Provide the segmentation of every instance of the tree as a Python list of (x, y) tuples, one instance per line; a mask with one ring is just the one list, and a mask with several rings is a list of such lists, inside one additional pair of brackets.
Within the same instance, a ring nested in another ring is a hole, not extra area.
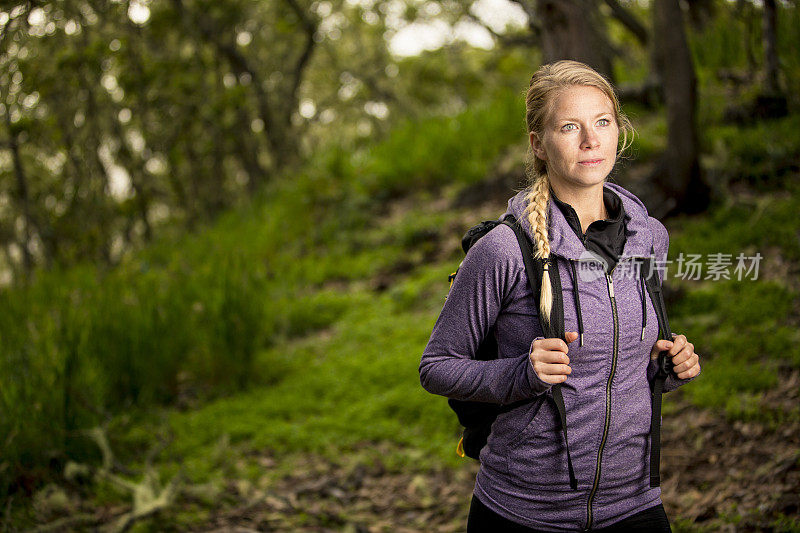
[(709, 202), (709, 189), (702, 180), (698, 158), (698, 139), (696, 122), (697, 82), (684, 28), (683, 17), (678, 0), (655, 0), (653, 4), (654, 37), (653, 42), (655, 67), (662, 84), (666, 107), (668, 132), (667, 147), (651, 177), (659, 193), (659, 207), (653, 210), (662, 216), (675, 212), (697, 213), (705, 209)]
[(298, 116), (299, 98), (319, 40), (317, 15), (298, 0), (265, 3), (244, 1), (158, 0), (148, 3), (83, 0), (65, 3), (7, 2), (0, 11), (0, 150), (7, 156), (0, 160), (0, 196), (12, 200), (2, 214), (2, 245), (8, 268), (28, 273), (38, 264), (46, 266), (88, 260), (114, 264), (126, 250), (149, 241), (162, 225), (184, 221), (189, 229), (251, 193), (300, 159), (300, 137), (306, 122)]
[(613, 51), (602, 30), (604, 24), (598, 9), (598, 3), (592, 0), (536, 0), (535, 14), (537, 21), (537, 26), (541, 32), (541, 46), (544, 63), (562, 59), (572, 59), (586, 63), (610, 79), (613, 79), (612, 64)]
[(777, 9), (775, 0), (764, 0), (763, 23), (763, 36), (765, 60), (765, 91), (767, 94), (776, 95), (781, 92), (779, 82), (779, 65), (777, 41)]

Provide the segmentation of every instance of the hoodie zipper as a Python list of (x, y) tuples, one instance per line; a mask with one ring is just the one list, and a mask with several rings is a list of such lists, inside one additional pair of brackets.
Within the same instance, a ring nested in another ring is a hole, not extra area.
[(613, 325), (613, 341), (612, 364), (606, 387), (606, 403), (604, 429), (598, 452), (594, 482), (587, 501), (587, 520), (585, 532), (591, 529), (593, 519), (592, 506), (593, 500), (598, 488), (601, 471), (601, 464), (603, 451), (608, 435), (610, 423), (611, 409), (611, 386), (615, 373), (618, 354), (618, 317), (613, 284), (612, 274), (619, 262), (610, 273), (606, 273), (607, 282), (610, 300), (612, 305)]

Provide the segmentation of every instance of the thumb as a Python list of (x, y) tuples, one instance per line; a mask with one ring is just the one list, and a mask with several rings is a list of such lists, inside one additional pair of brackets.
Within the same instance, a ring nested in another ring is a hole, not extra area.
[(653, 346), (651, 353), (651, 358), (656, 358), (661, 351), (669, 350), (673, 346), (673, 342), (663, 339), (659, 339)]
[(568, 344), (574, 341), (579, 338), (579, 333), (570, 331), (571, 332), (566, 332), (565, 337), (566, 335), (566, 340)]

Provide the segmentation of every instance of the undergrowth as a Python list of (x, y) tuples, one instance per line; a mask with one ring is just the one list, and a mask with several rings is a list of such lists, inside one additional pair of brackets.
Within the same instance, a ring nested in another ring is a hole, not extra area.
[[(161, 458), (164, 476), (183, 471), (195, 484), (218, 480), (230, 454), (267, 453), (283, 458), (312, 451), (336, 461), (349, 455), (379, 455), (388, 465), (426, 467), (463, 464), (453, 453), (460, 429), (444, 398), (431, 396), (419, 386), (418, 362), (447, 290), (447, 277), (462, 257), (456, 240), (443, 232), (458, 228), (464, 213), (431, 209), (431, 200), (481, 179), (512, 136), (516, 138), (517, 95), (505, 95), (492, 106), (449, 119), (433, 119), (423, 127), (403, 126), (382, 145), (351, 155), (335, 148), (315, 159), (303, 173), (271, 185), (257, 202), (227, 215), (202, 233), (156, 244), (108, 274), (87, 267), (43, 274), (33, 286), (0, 292), (0, 337), (5, 351), (0, 363), (0, 434), (7, 435), (0, 461), (0, 492), (30, 490), (71, 460), (97, 461), (97, 451), (82, 431), (110, 419), (114, 445), (126, 462), (136, 463), (157, 433), (171, 433), (171, 443)], [(686, 254), (762, 254), (761, 276), (754, 280), (668, 280), (680, 296), (669, 307), (673, 331), (685, 333), (702, 356), (703, 375), (684, 390), (691, 401), (735, 419), (767, 420), (780, 415), (763, 408), (763, 393), (775, 385), (783, 368), (800, 368), (797, 291), (778, 266), (797, 267), (800, 256), (796, 213), (800, 211), (800, 190), (789, 185), (788, 193), (736, 198), (702, 216), (670, 221), (670, 260)], [(387, 225), (380, 220), (381, 202), (418, 191), (418, 200)], [(292, 461), (278, 461), (274, 474), (291, 467)], [(25, 475), (31, 480), (29, 490), (20, 484)], [(392, 442), (390, 453), (378, 444)]]

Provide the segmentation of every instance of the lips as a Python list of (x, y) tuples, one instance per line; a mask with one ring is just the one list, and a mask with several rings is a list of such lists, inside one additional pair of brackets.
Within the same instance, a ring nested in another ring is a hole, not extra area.
[(589, 160), (579, 161), (580, 164), (587, 166), (595, 166), (599, 164), (605, 160), (603, 159), (591, 159)]

